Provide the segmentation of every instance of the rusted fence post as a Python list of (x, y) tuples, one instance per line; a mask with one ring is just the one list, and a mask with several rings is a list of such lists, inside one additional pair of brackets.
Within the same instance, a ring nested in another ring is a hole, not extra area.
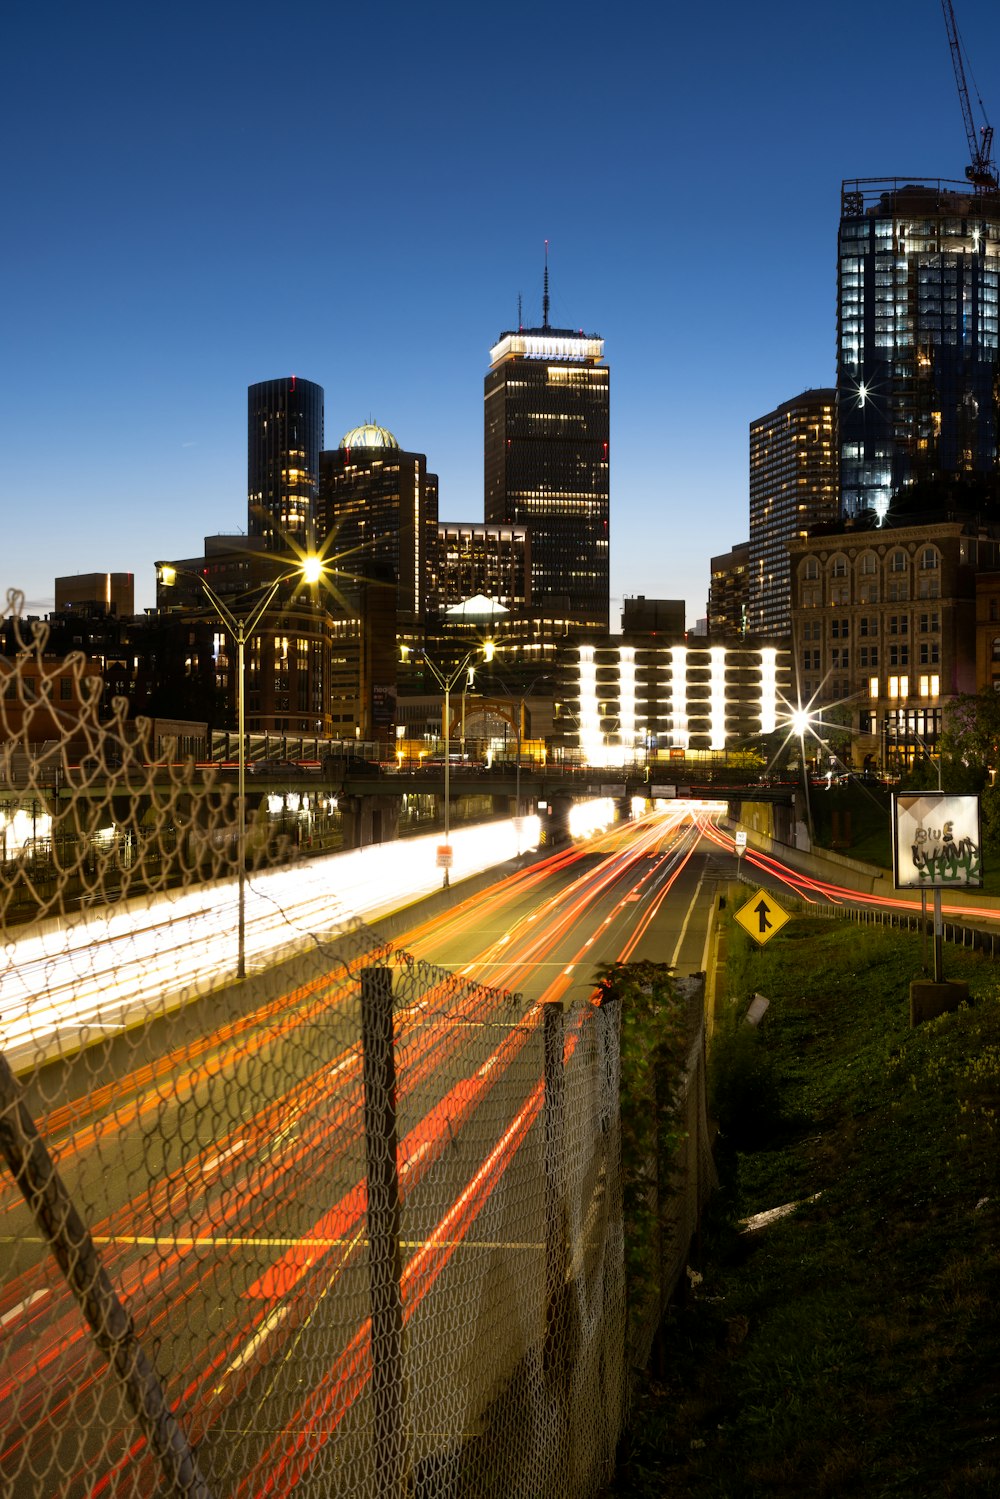
[(392, 977), (389, 967), (374, 965), (361, 969), (361, 1014), (363, 1055), (364, 1119), (367, 1169), (367, 1207), (371, 1320), (371, 1383), (374, 1417), (374, 1465), (381, 1495), (388, 1499), (401, 1499), (406, 1492), (407, 1459), (405, 1442), (399, 1191)]

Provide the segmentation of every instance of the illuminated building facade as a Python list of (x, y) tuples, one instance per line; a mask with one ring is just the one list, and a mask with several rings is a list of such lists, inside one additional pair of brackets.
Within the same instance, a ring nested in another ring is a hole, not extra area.
[(708, 635), (715, 642), (736, 642), (744, 639), (748, 631), (749, 543), (739, 543), (726, 553), (711, 558), (711, 576), (708, 603)]
[(721, 645), (693, 646), (680, 637), (673, 643), (656, 639), (623, 636), (577, 643), (563, 672), (555, 722), (563, 747), (576, 747), (586, 762), (597, 765), (627, 765), (646, 760), (653, 753), (665, 758), (726, 751), (748, 736), (772, 733), (785, 710), (790, 682), (789, 652), (768, 646), (754, 649)]
[(1000, 542), (981, 526), (952, 520), (929, 524), (853, 528), (795, 540), (790, 545), (793, 586), (793, 643), (796, 701), (819, 712), (838, 704), (840, 714), (849, 716), (857, 764), (870, 754), (884, 766), (934, 747), (942, 728), (942, 705), (957, 694), (976, 689), (976, 573), (1000, 567)]
[(841, 514), (851, 518), (869, 509), (883, 518), (893, 493), (923, 479), (996, 471), (998, 450), (998, 299), (1000, 295), (1000, 194), (971, 193), (967, 183), (892, 180), (844, 182), (838, 248), (838, 398)]
[(1000, 691), (1000, 572), (978, 574), (976, 578), (976, 690)]
[(609, 369), (603, 362), (603, 339), (547, 326), (547, 296), (544, 327), (504, 333), (490, 352), (491, 367), (484, 380), (485, 470), (484, 514), (487, 524), (525, 525), (530, 532), (532, 593), (534, 610), (567, 616), (575, 628), (608, 631), (609, 621)]
[(531, 572), (529, 532), (523, 525), (440, 522), (437, 528), (436, 556), (433, 562), (430, 607), (442, 610), (479, 595), (492, 599), (509, 610), (523, 610), (531, 603)]
[(101, 613), (126, 618), (134, 614), (134, 575), (130, 573), (90, 573), (55, 578), (55, 611), (59, 613), (69, 610), (80, 612)]
[(253, 384), (248, 389), (248, 530), (250, 537), (263, 537), (266, 550), (287, 552), (289, 539), (305, 546), (311, 534), (318, 483), (319, 457), (323, 442), (323, 389), (317, 384), (292, 376)]
[[(321, 453), (317, 525), (320, 535), (336, 534), (335, 553), (343, 559), (336, 565), (345, 575), (355, 568), (371, 577), (369, 563), (389, 570), (396, 583), (396, 608), (401, 623), (421, 620), (425, 612), (438, 533), (438, 476), (427, 472), (426, 455), (403, 451), (394, 435), (383, 427), (368, 423), (345, 434), (337, 449)], [(352, 590), (349, 580), (341, 585), (346, 594)]]
[(790, 632), (790, 577), (787, 544), (793, 537), (806, 535), (813, 525), (838, 519), (836, 423), (837, 392), (832, 388), (806, 390), (750, 424), (750, 512), (749, 571), (747, 577), (747, 629), (752, 635), (786, 639)]

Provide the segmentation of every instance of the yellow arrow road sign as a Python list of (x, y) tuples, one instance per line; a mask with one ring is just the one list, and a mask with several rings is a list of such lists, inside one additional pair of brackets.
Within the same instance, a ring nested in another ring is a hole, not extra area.
[(763, 945), (790, 920), (789, 913), (785, 912), (769, 892), (759, 889), (734, 915), (735, 919), (758, 944)]

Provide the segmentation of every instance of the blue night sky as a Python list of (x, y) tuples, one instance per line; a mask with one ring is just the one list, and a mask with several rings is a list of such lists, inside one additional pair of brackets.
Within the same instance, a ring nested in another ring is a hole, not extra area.
[[(842, 0), (832, 9), (783, 0), (756, 4), (456, 3), (340, 5), (222, 0), (154, 7), (62, 2), (9, 17), (5, 133), (8, 142), (2, 441), (5, 538), (2, 588), (22, 588), (33, 611), (51, 608), (56, 574), (134, 571), (139, 609), (153, 603), (155, 557), (198, 553), (204, 535), (246, 528), (246, 385), (292, 372), (324, 386), (326, 446), (372, 416), (439, 473), (441, 519), (482, 520), (482, 383), (492, 342), (515, 323), (520, 292), (526, 325), (541, 322), (543, 240), (549, 238), (553, 324), (601, 334), (612, 373), (612, 626), (623, 594), (685, 598), (689, 621), (705, 613), (710, 557), (748, 536), (747, 424), (791, 395), (834, 382), (836, 233), (842, 177), (962, 177), (968, 153), (939, 0)], [(954, 0), (986, 109), (1000, 127), (1000, 9), (993, 0)]]

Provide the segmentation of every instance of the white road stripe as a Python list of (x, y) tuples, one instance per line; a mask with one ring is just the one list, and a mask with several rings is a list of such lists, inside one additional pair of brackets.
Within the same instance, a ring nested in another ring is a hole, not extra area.
[(43, 1288), (30, 1295), (0, 1318), (0, 1327), (4, 1327), (22, 1315), (33, 1305), (51, 1294), (49, 1288)]

